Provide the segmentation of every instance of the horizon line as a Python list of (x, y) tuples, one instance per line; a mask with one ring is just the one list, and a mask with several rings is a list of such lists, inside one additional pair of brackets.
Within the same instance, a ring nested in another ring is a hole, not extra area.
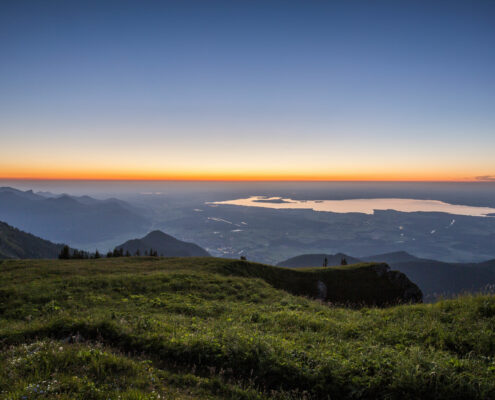
[(34, 177), (0, 177), (0, 181), (57, 181), (61, 182), (66, 181), (95, 182), (330, 182), (350, 182), (363, 183), (367, 182), (386, 183), (409, 183), (491, 183), (495, 184), (495, 180), (469, 179), (334, 179), (308, 178), (304, 179), (298, 178), (242, 178), (236, 179), (214, 178), (74, 178)]

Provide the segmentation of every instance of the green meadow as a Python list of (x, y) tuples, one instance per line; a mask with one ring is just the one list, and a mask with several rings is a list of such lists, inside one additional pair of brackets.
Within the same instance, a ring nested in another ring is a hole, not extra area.
[(495, 399), (495, 297), (478, 295), (426, 304), (401, 305), (390, 307), (349, 307), (327, 304), (297, 294), (299, 270), (286, 275), (286, 270), (240, 261), (210, 258), (125, 258), (82, 260), (4, 260), (0, 265), (0, 399), (327, 399)]

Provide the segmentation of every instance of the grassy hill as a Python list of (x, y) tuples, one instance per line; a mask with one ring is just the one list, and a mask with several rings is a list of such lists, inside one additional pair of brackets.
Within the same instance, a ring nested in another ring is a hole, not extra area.
[[(287, 270), (266, 267), (256, 264), (210, 258), (131, 258), (85, 260), (3, 260), (0, 266), (0, 399), (144, 399), (173, 398), (250, 399), (263, 398), (286, 399), (378, 399), (495, 399), (495, 298), (487, 296), (466, 297), (432, 304), (403, 305), (387, 308), (352, 308), (334, 307), (275, 288), (272, 284), (280, 280), (292, 290), (296, 275), (283, 278)], [(361, 273), (364, 265), (353, 271)], [(308, 275), (322, 273), (316, 269)]]

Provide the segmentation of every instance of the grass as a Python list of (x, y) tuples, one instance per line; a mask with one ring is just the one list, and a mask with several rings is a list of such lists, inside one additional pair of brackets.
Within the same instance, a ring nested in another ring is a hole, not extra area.
[(293, 284), (302, 271), (296, 271), (284, 280), (272, 269), (255, 264), (211, 258), (169, 259), (139, 257), (92, 260), (5, 260), (0, 266), (0, 399), (150, 399), (167, 398), (256, 399), (260, 398), (293, 399), (486, 399), (495, 398), (495, 298), (491, 296), (468, 296), (431, 304), (404, 305), (386, 308), (367, 307), (358, 309), (331, 306), (275, 288)]

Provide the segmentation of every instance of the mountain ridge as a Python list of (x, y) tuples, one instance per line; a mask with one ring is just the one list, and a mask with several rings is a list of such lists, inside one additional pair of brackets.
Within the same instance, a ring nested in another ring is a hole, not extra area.
[(283, 261), (276, 264), (276, 266), (289, 268), (314, 267), (320, 267), (324, 265), (325, 259), (327, 260), (327, 266), (340, 265), (342, 260), (345, 259), (348, 264), (354, 264), (361, 263), (363, 260), (356, 258), (350, 256), (343, 253), (330, 254), (320, 253), (315, 254), (305, 254), (293, 257)]

